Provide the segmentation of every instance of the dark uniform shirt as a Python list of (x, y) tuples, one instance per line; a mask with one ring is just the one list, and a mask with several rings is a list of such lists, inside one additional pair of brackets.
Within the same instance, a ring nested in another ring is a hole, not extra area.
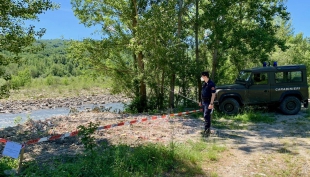
[(209, 79), (209, 80), (206, 84), (206, 82), (202, 85), (202, 89), (201, 94), (203, 103), (204, 102), (210, 102), (211, 100), (212, 93), (215, 93), (215, 83)]

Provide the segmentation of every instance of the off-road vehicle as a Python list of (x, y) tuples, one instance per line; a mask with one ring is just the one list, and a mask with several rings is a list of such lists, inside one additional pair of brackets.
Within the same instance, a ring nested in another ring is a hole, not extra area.
[(308, 106), (308, 94), (307, 73), (305, 65), (295, 65), (277, 66), (276, 61), (273, 66), (266, 66), (266, 63), (261, 67), (257, 67), (255, 68), (242, 70), (237, 77), (234, 84), (228, 85), (217, 86), (216, 89), (215, 107), (226, 114), (236, 114), (239, 112), (240, 108), (246, 105), (252, 105), (267, 106), (270, 108), (279, 108), (284, 114), (291, 115), (297, 114), (300, 111), (302, 103), (306, 109)]

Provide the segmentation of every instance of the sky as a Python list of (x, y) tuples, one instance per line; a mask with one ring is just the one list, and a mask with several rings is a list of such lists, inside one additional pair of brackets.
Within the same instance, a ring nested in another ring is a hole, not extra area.
[[(43, 14), (39, 15), (40, 22), (35, 22), (37, 21), (28, 22), (36, 26), (36, 29), (43, 28), (48, 29), (42, 39), (70, 39), (81, 40), (84, 38), (88, 37), (96, 39), (101, 39), (100, 35), (94, 33), (98, 27), (87, 28), (82, 24), (80, 24), (78, 19), (75, 17), (73, 12), (71, 8), (70, 0), (53, 0), (53, 2), (60, 4), (61, 7), (57, 10), (52, 11), (48, 11)], [(295, 34), (303, 33), (304, 37), (310, 37), (310, 0), (288, 0), (286, 4), (287, 10), (290, 14), (293, 29)]]
[(291, 19), (293, 28), (294, 28), (294, 33), (296, 34), (303, 33), (304, 35), (304, 37), (310, 37), (310, 0), (288, 0), (286, 4), (287, 8), (287, 10), (290, 14)]

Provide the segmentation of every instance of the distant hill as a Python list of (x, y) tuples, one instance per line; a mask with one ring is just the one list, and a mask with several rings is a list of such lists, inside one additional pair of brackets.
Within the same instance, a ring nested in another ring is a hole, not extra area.
[(71, 60), (67, 58), (66, 51), (66, 46), (68, 41), (59, 39), (52, 40), (38, 40), (35, 45), (39, 45), (43, 44), (45, 49), (31, 53), (24, 53), (19, 55), (24, 59), (22, 63), (18, 64), (11, 64), (6, 68), (6, 72), (13, 75), (21, 71), (29, 69), (31, 74), (31, 78), (43, 77), (47, 77), (48, 75), (64, 77), (65, 76), (77, 76), (82, 72), (78, 69), (78, 65)]

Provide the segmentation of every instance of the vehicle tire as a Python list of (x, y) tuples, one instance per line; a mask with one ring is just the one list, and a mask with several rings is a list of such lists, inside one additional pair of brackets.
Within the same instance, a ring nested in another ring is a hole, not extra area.
[(220, 110), (224, 113), (228, 115), (238, 114), (237, 113), (239, 112), (240, 106), (238, 102), (238, 101), (233, 98), (227, 98), (229, 99), (225, 99), (221, 104), (220, 102)]
[(301, 107), (301, 103), (299, 99), (293, 96), (289, 96), (285, 98), (284, 99), (281, 103), (280, 106), (281, 111), (285, 114), (288, 115), (294, 115), (298, 113), (300, 111)]

